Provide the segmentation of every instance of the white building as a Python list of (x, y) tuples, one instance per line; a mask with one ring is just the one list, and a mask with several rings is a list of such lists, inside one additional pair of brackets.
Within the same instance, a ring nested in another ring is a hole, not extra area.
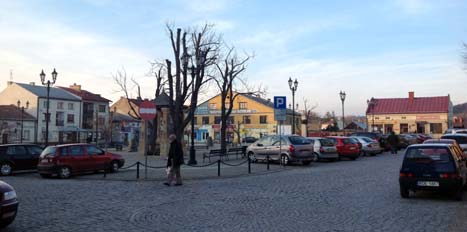
[[(82, 105), (81, 98), (62, 89), (51, 87), (49, 97), (50, 101), (49, 106), (49, 143), (70, 142), (77, 142), (80, 132)], [(0, 94), (0, 105), (15, 105), (18, 100), (22, 102), (29, 101), (29, 107), (25, 111), (37, 119), (36, 128), (34, 136), (34, 141), (38, 143), (45, 143), (47, 96), (47, 88), (41, 85), (36, 85), (33, 83), (28, 84), (9, 82), (7, 86)]]

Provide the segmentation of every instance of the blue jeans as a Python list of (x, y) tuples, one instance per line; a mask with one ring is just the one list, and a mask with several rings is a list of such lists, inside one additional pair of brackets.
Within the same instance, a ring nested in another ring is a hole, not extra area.
[(391, 154), (397, 154), (397, 149), (398, 151), (397, 146), (397, 145), (391, 145)]

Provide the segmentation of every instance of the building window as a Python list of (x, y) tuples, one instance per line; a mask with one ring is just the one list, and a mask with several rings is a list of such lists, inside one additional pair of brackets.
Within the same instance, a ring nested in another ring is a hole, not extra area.
[(68, 114), (67, 117), (67, 123), (74, 123), (74, 114)]
[(203, 125), (207, 125), (210, 124), (209, 121), (209, 117), (202, 117), (202, 123)]
[(431, 133), (436, 134), (440, 134), (444, 133), (442, 131), (442, 123), (430, 123), (430, 127)]
[(209, 103), (209, 109), (213, 110), (217, 109), (216, 103)]
[(62, 110), (63, 110), (63, 102), (57, 102), (57, 109)]
[(103, 117), (99, 117), (98, 120), (98, 127), (101, 128), (105, 126), (105, 118)]
[(389, 120), (391, 118), (389, 117), (385, 117), (385, 119)]
[(406, 119), (405, 115), (404, 117), (403, 115), (402, 119)]
[(247, 109), (247, 102), (240, 102), (239, 105), (239, 109)]
[(99, 105), (98, 108), (99, 106), (98, 111), (100, 113), (105, 113), (106, 111), (106, 105)]
[(30, 140), (30, 130), (24, 130), (23, 133), (23, 140), (28, 140), (26, 141)]
[(379, 117), (375, 117), (375, 120), (379, 120)]
[(74, 104), (72, 103), (68, 103), (68, 110), (74, 110)]
[(64, 113), (62, 112), (56, 112), (56, 126), (64, 126)]
[(47, 108), (47, 100), (44, 100), (43, 103), (43, 107), (46, 108)]
[(251, 124), (251, 117), (249, 116), (243, 116), (243, 123), (246, 124)]
[(267, 124), (267, 116), (265, 115), (261, 115), (260, 118), (260, 124)]
[(221, 120), (221, 117), (220, 116), (216, 116), (214, 119), (214, 124), (220, 124)]

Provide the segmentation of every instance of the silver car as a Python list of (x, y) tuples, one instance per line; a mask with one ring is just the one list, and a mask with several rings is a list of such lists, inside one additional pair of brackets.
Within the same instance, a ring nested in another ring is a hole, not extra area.
[(255, 162), (259, 160), (267, 160), (268, 158), (273, 161), (279, 161), (281, 164), (286, 165), (292, 162), (300, 162), (304, 165), (309, 165), (315, 158), (313, 150), (313, 146), (308, 139), (301, 136), (291, 135), (285, 135), (281, 136), (276, 135), (272, 136), (265, 136), (249, 146), (248, 147), (246, 152), (252, 161)]
[(467, 134), (464, 134), (459, 133), (455, 134), (446, 134), (441, 137), (441, 139), (451, 139), (456, 140), (456, 141), (465, 153), (466, 150), (467, 152)]
[(333, 141), (333, 140), (327, 138), (317, 137), (308, 137), (306, 138), (310, 140), (314, 147), (315, 159), (317, 161), (324, 159), (333, 160), (338, 160), (339, 157), (336, 146)]
[(381, 149), (379, 142), (376, 141), (368, 137), (360, 136), (356, 136), (354, 137), (350, 137), (357, 139), (362, 145), (362, 152), (364, 156), (369, 155), (375, 156), (374, 155), (382, 153), (383, 149), (382, 147)]

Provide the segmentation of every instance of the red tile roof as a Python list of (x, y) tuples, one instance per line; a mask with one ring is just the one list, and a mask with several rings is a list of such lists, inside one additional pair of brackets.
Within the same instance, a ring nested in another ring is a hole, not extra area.
[(98, 94), (95, 94), (85, 90), (77, 90), (72, 88), (62, 87), (58, 87), (60, 88), (78, 96), (82, 98), (83, 101), (102, 102), (109, 102), (111, 101), (107, 99), (102, 97)]
[(438, 97), (414, 97), (412, 100), (408, 98), (392, 98), (382, 99), (372, 98), (373, 104), (369, 104), (367, 110), (367, 114), (404, 114), (427, 113), (448, 113), (450, 106), (450, 96), (440, 96)]
[[(21, 109), (14, 105), (0, 105), (0, 119), (3, 120), (8, 120), (17, 121), (21, 120)], [(23, 116), (23, 120), (26, 121), (33, 121), (37, 119), (25, 111)]]

